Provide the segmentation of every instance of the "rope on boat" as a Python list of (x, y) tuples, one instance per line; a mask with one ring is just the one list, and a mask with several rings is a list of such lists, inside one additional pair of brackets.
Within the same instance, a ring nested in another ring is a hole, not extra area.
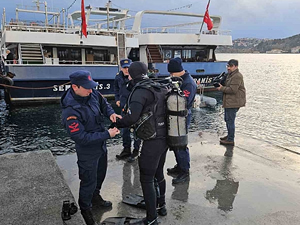
[[(21, 87), (9, 85), (4, 84), (0, 84), (0, 86), (2, 86), (8, 88), (22, 89), (29, 90), (35, 90), (46, 89), (50, 89), (55, 88), (53, 87), (57, 85), (55, 85), (48, 87), (31, 88), (29, 87)], [(70, 83), (70, 81), (68, 82), (57, 86), (61, 86), (66, 85)]]

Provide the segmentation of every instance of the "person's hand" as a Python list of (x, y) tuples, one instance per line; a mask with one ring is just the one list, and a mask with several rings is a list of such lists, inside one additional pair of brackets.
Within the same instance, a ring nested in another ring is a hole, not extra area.
[(219, 82), (219, 87), (216, 88), (219, 92), (222, 86), (223, 87)]
[(116, 127), (116, 123), (111, 123), (111, 124), (108, 128), (108, 129)]
[(116, 128), (112, 128), (108, 129), (109, 134), (112, 139), (114, 137), (118, 134), (120, 134), (120, 130), (119, 129), (115, 127)]
[(122, 119), (122, 116), (120, 115), (118, 115), (114, 113), (114, 115), (113, 113), (110, 117), (111, 122), (115, 123), (117, 118)]
[(116, 101), (116, 104), (119, 108), (120, 106), (120, 101)]

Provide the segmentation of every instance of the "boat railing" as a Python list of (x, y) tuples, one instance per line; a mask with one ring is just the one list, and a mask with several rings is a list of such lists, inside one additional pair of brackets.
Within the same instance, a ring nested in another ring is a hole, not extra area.
[[(28, 24), (21, 21), (17, 22), (9, 22), (11, 23), (5, 25), (5, 29), (8, 31), (15, 31), (36, 32), (57, 33), (78, 34), (80, 34), (80, 27), (71, 28), (67, 28), (62, 25), (59, 26), (55, 25), (50, 25), (46, 26), (42, 24), (36, 23), (32, 23)], [(92, 28), (88, 28), (87, 31), (88, 35), (105, 35), (110, 36), (114, 35), (119, 32), (123, 32), (129, 35), (134, 35), (135, 33), (134, 31), (130, 30), (111, 29), (111, 30)]]
[(117, 65), (117, 62), (105, 61), (85, 61), (85, 62), (77, 60), (59, 60), (59, 64), (62, 65), (69, 65), (67, 64), (76, 65)]
[[(157, 33), (170, 33), (172, 34), (177, 33), (175, 34), (182, 33), (188, 33), (195, 34), (199, 35), (199, 29), (191, 28), (187, 28), (169, 27), (149, 27), (147, 28), (142, 28), (141, 31), (142, 34)], [(210, 35), (231, 35), (231, 31), (227, 30), (209, 30), (211, 31), (205, 30), (207, 31), (202, 31), (201, 34)]]
[(77, 60), (60, 60), (57, 58), (46, 58), (46, 63), (42, 63), (37, 61), (38, 60), (22, 60), (22, 62), (13, 60), (8, 61), (8, 60), (5, 61), (7, 65), (13, 64), (32, 65), (117, 65), (117, 62), (105, 61), (85, 61), (85, 62)]

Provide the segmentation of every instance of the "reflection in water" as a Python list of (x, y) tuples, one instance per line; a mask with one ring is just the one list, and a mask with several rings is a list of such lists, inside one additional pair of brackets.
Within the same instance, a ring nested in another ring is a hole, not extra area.
[(171, 198), (177, 200), (184, 202), (186, 202), (188, 201), (188, 197), (189, 193), (188, 194), (190, 180), (189, 180), (181, 184), (172, 185), (174, 186), (173, 194), (172, 192)]
[(141, 193), (141, 187), (139, 177), (139, 172), (137, 160), (132, 163), (125, 162), (123, 168), (123, 179), (122, 194), (122, 198), (131, 193), (134, 194), (139, 194), (140, 191)]
[[(215, 186), (212, 190), (208, 190), (206, 193), (206, 199), (212, 202), (218, 201), (218, 209), (225, 211), (225, 212), (230, 211), (233, 209), (233, 203), (238, 190), (239, 184), (239, 182), (234, 181), (234, 179), (232, 176), (231, 172), (231, 168), (232, 158), (230, 157), (224, 157), (224, 159), (221, 168), (219, 172), (220, 174), (224, 179), (222, 180), (217, 180), (217, 182)], [(229, 148), (228, 148), (226, 152), (231, 152), (232, 154), (233, 148), (233, 147)]]
[(226, 150), (224, 154), (224, 156), (231, 157), (233, 156), (233, 152), (234, 146), (226, 145), (228, 146), (223, 146), (227, 149)]
[(112, 210), (112, 207), (105, 207), (94, 205), (93, 205), (92, 209), (93, 215), (95, 220), (99, 222), (103, 219), (103, 215), (107, 212)]
[(134, 210), (137, 208), (133, 207), (124, 207), (125, 204), (122, 201), (127, 195), (132, 194), (137, 194), (142, 195), (142, 192), (139, 177), (139, 173), (138, 164), (137, 160), (132, 163), (125, 162), (123, 166), (123, 173), (122, 196), (122, 200), (118, 203), (117, 208), (117, 210), (118, 214), (122, 216), (127, 215), (132, 215)]

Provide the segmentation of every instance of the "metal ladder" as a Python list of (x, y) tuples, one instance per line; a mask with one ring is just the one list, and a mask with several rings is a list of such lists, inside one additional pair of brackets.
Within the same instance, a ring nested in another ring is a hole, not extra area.
[(22, 64), (43, 64), (44, 62), (44, 57), (41, 44), (36, 44), (22, 43), (21, 45), (20, 43), (19, 49), (20, 53), (19, 54), (21, 61), (22, 59)]

